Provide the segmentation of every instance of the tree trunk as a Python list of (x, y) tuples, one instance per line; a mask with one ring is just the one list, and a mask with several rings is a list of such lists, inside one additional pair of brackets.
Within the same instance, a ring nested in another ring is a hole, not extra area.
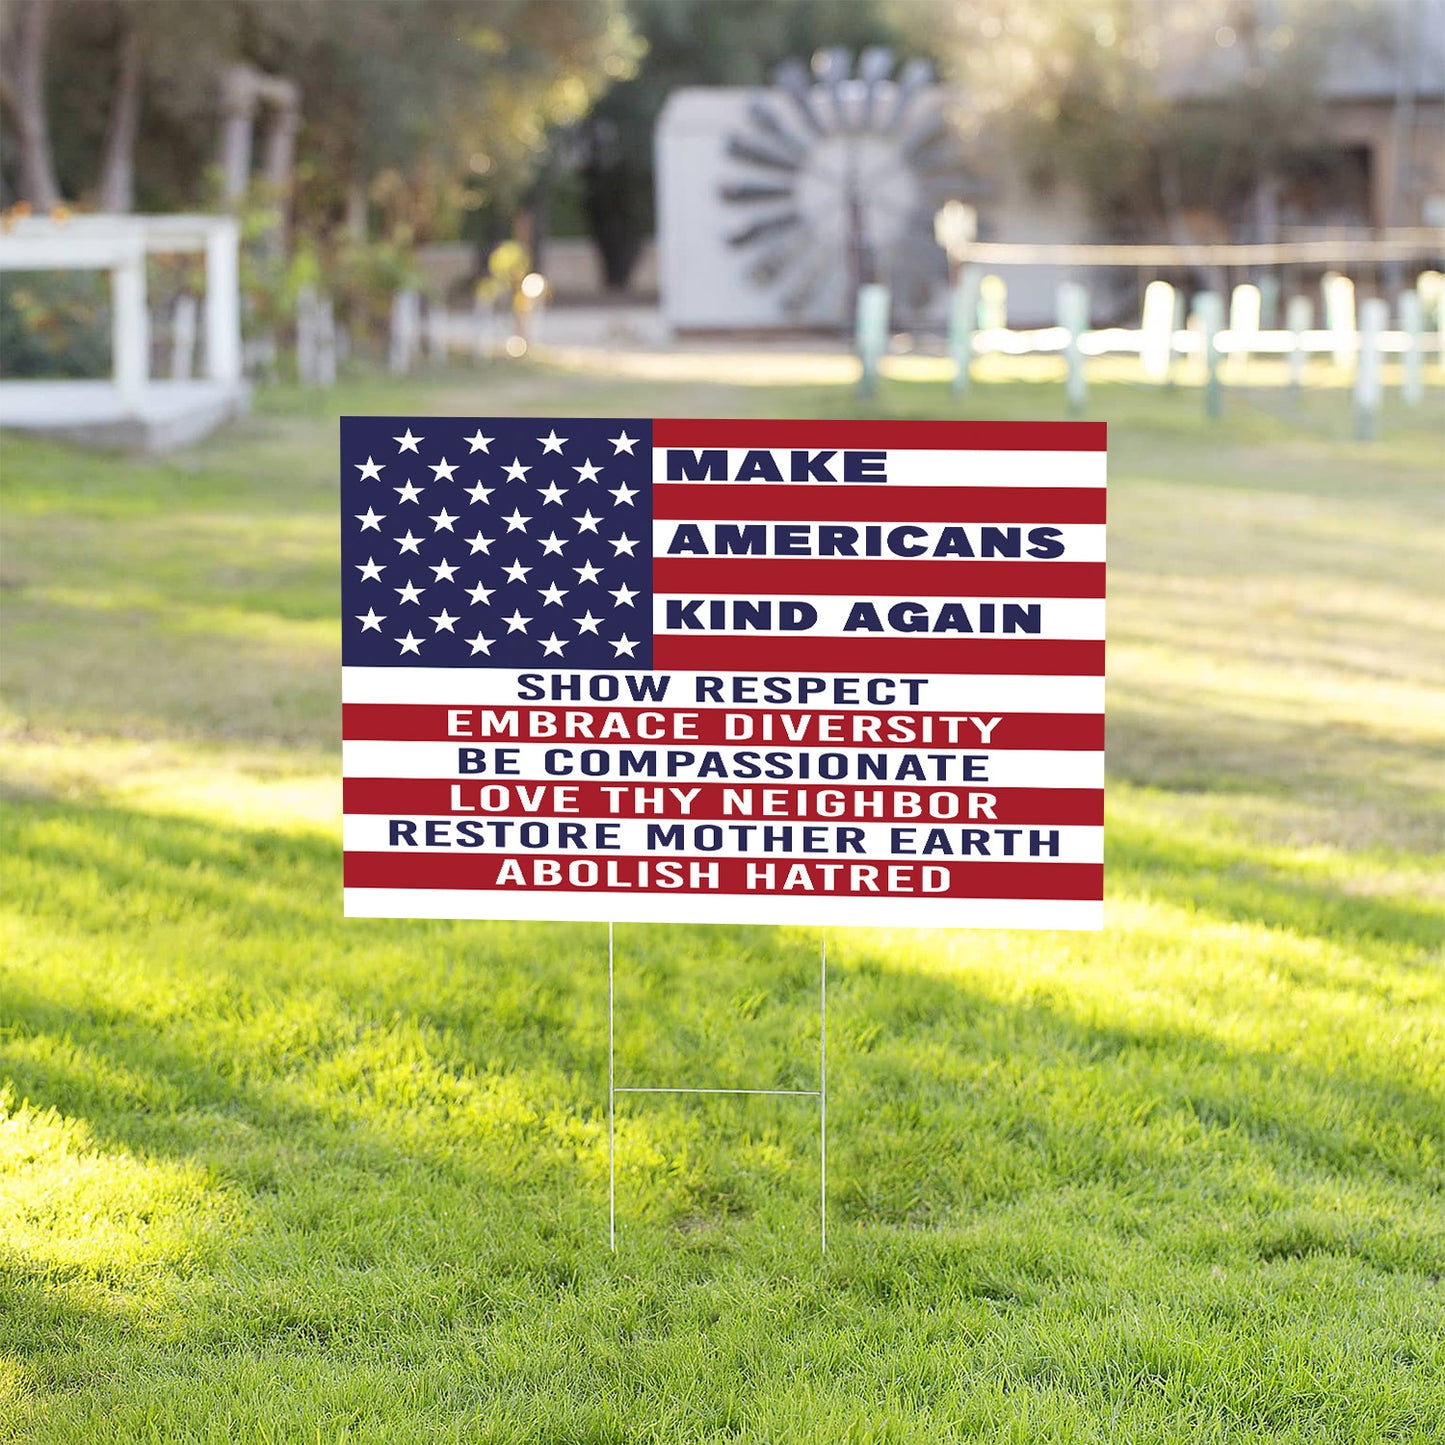
[(110, 113), (101, 178), (97, 197), (100, 210), (108, 212), (130, 212), (134, 205), (134, 163), (141, 97), (143, 50), (140, 33), (126, 6), (120, 8), (120, 37), (118, 49), (118, 66)]
[(54, 166), (49, 136), (45, 89), (45, 65), (50, 14), (50, 0), (19, 0), (12, 63), (11, 108), (15, 122), (19, 154), (21, 197), (38, 211), (47, 211), (59, 204), (61, 199)]

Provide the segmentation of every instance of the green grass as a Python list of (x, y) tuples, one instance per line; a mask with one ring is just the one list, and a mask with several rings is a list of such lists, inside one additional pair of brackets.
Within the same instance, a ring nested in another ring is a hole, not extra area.
[[(1100, 936), (839, 931), (830, 938), (830, 1253), (818, 1257), (817, 1113), (810, 1100), (632, 1098), (618, 1119), (620, 1252), (607, 1253), (605, 959), (602, 928), (340, 920), (334, 421), (336, 411), (851, 414), (845, 388), (670, 384), (500, 366), (408, 387), (359, 382), (327, 396), (275, 392), (234, 432), (161, 464), (4, 441), (5, 935), (0, 961), (0, 1438), (31, 1441), (730, 1442), (1415, 1442), (1445, 1439), (1445, 796), (1441, 410), (1412, 420), (1392, 409), (1381, 443), (1355, 444), (1339, 394), (1231, 402), (1223, 425), (1204, 424), (1197, 394), (1096, 387), (1090, 413), (1111, 421), (1109, 928)], [(630, 1082), (814, 1086), (817, 934), (805, 930), (620, 928), (618, 1070)], [(979, 415), (1059, 415), (1057, 386), (981, 387), (968, 404)], [(897, 416), (949, 414), (941, 385), (893, 380), (878, 407)]]

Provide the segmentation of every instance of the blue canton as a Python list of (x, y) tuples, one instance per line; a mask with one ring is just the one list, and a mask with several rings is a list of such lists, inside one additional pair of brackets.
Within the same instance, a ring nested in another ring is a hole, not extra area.
[(341, 422), (343, 665), (358, 667), (468, 667), (647, 670), (652, 664), (651, 422), (647, 420), (345, 417)]

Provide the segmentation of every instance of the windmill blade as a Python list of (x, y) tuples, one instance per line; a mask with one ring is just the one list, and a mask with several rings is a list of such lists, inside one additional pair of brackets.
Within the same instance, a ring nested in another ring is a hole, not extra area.
[(861, 128), (867, 132), (873, 124), (880, 88), (891, 73), (894, 61), (891, 49), (884, 46), (871, 46), (863, 51), (859, 61), (858, 74), (865, 87), (861, 121)]
[(806, 155), (807, 143), (797, 132), (789, 128), (775, 110), (759, 96), (752, 99), (748, 107), (749, 118), (770, 140), (795, 158), (800, 160)]
[(758, 219), (725, 239), (730, 247), (737, 248), (749, 245), (761, 238), (790, 230), (803, 224), (803, 214), (794, 210)]
[(882, 122), (881, 129), (885, 134), (891, 134), (901, 126), (913, 101), (934, 82), (934, 70), (929, 62), (915, 58), (905, 63), (898, 77), (894, 90), (893, 105)]
[(778, 65), (774, 73), (775, 85), (794, 101), (802, 115), (809, 130), (820, 136), (826, 132), (816, 112), (808, 71), (801, 61), (791, 60)]
[(769, 201), (789, 201), (795, 197), (795, 188), (788, 184), (771, 185), (756, 183), (729, 183), (721, 186), (718, 193), (721, 199), (731, 204), (742, 204)]
[(851, 75), (851, 54), (845, 47), (829, 47), (815, 52), (812, 63), (813, 73), (826, 92), (831, 102), (835, 119), (834, 129), (845, 131), (851, 129), (846, 109), (844, 89)]
[(799, 171), (799, 163), (790, 157), (781, 155), (736, 136), (729, 136), (725, 153), (731, 158), (758, 167), (790, 173)]

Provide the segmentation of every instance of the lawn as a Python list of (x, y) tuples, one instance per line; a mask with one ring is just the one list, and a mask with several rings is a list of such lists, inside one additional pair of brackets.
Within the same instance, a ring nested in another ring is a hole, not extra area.
[[(1103, 935), (835, 931), (829, 940), (829, 1253), (819, 1255), (817, 1110), (813, 1100), (629, 1098), (619, 1111), (619, 1252), (607, 1252), (605, 932), (599, 927), (341, 921), (334, 421), (338, 411), (843, 415), (857, 410), (846, 386), (671, 382), (524, 365), (314, 393), (269, 392), (247, 423), (165, 463), (117, 460), (7, 437), (4, 444), (4, 942), (0, 957), (0, 1439), (23, 1441), (611, 1442), (1416, 1442), (1445, 1440), (1445, 612), (1441, 410), (1387, 413), (1383, 441), (1356, 444), (1341, 392), (1229, 398), (1224, 423), (1205, 423), (1197, 392), (1096, 386), (1089, 414), (1111, 422), (1109, 912)], [(740, 927), (618, 929), (619, 1081), (815, 1087), (818, 934)], [(1058, 386), (1015, 382), (976, 389), (971, 414), (1059, 416)], [(953, 414), (943, 385), (893, 379), (876, 408), (898, 416)]]

